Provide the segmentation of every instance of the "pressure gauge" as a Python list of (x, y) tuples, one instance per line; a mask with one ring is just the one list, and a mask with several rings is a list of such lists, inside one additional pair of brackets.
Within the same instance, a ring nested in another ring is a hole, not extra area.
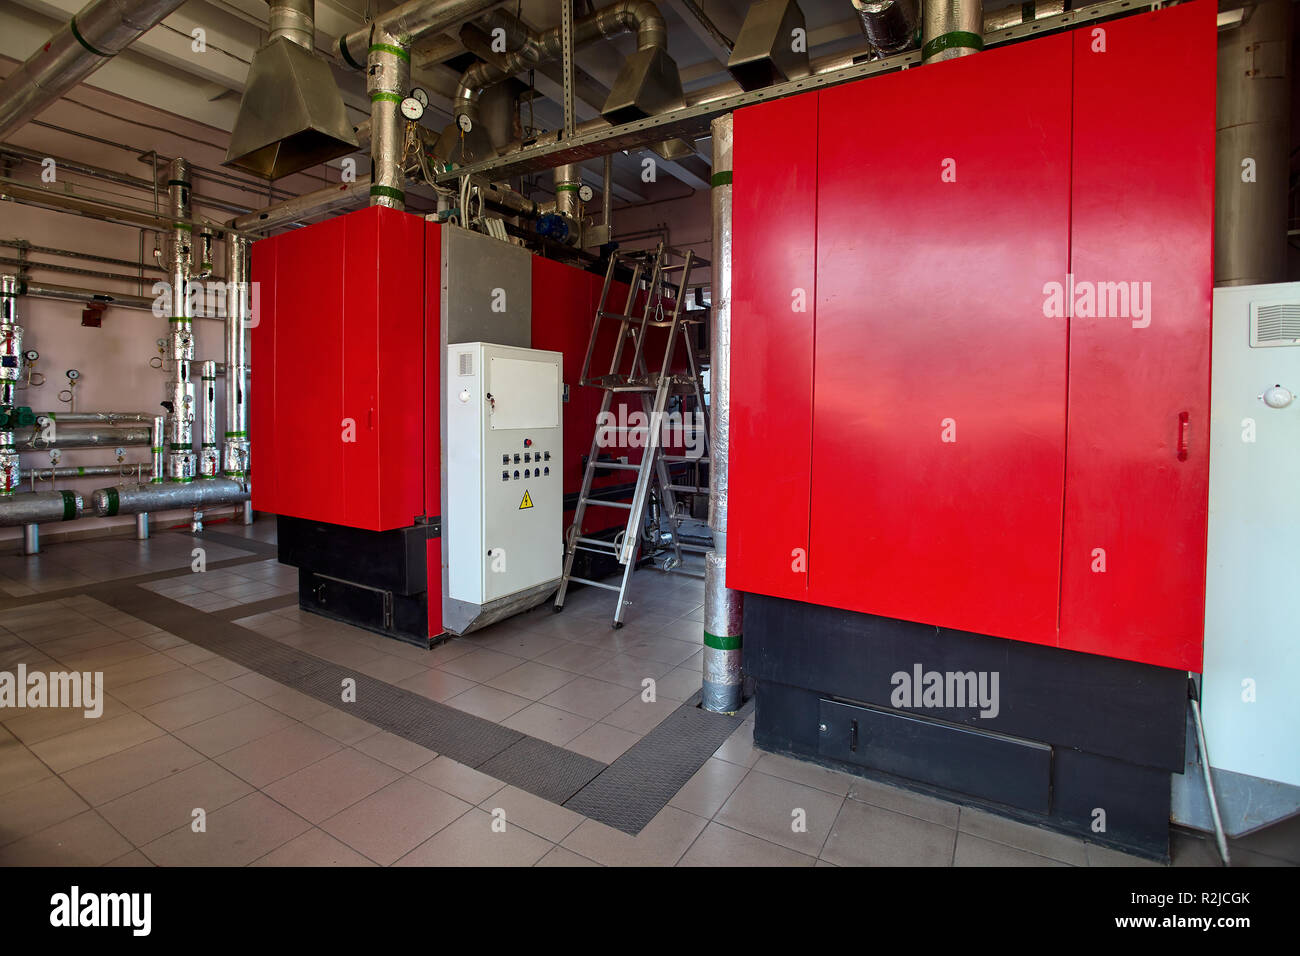
[(35, 349), (31, 349), (24, 352), (24, 357), (27, 362), (32, 363), (38, 360), (39, 354)]
[(463, 132), (467, 133), (471, 131), (473, 127), (473, 124), (472, 120), (468, 114), (462, 113), (457, 118), (457, 123), (459, 127)]
[(66, 376), (69, 381), (75, 381), (79, 379), (81, 373), (76, 369), (70, 369), (66, 371)]
[(414, 87), (411, 91), (411, 97), (418, 100), (422, 106), (427, 108), (429, 101), (429, 97), (426, 91), (418, 87)]
[(594, 197), (594, 191), (590, 185), (584, 183), (580, 185), (578, 192), (580, 200), (585, 203), (591, 201)]
[(401, 101), (400, 106), (400, 111), (405, 118), (412, 121), (417, 121), (423, 116), (424, 110), (424, 106), (419, 99), (413, 96), (408, 96)]

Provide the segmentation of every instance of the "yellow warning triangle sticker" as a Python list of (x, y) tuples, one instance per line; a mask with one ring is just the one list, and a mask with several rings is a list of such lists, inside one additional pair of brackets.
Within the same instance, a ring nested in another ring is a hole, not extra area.
[(528, 509), (534, 506), (528, 491), (526, 490), (518, 510)]

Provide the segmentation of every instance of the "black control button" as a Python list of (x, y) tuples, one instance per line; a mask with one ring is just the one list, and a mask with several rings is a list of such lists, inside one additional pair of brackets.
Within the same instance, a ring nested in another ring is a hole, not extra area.
[(510, 477), (509, 471), (503, 471), (503, 481), (508, 481)]
[(524, 455), (524, 461), (526, 462), (530, 462), (531, 460), (531, 454), (526, 452)]
[(548, 476), (549, 476), (549, 467), (545, 467), (544, 470), (544, 474)]
[(503, 455), (503, 464), (510, 464), (510, 457), (508, 453)]
[(520, 461), (520, 456), (517, 452), (513, 457), (514, 463), (519, 463)]
[(519, 471), (515, 470), (513, 476), (515, 480), (519, 479), (520, 475)]
[(544, 455), (544, 459), (547, 461), (551, 460), (551, 454), (548, 450), (543, 453)]
[(530, 477), (530, 470), (525, 468), (524, 473), (524, 478), (526, 479)]

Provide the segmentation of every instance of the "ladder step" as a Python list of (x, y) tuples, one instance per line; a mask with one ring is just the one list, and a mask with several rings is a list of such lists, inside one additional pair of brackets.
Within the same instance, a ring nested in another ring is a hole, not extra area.
[(675, 463), (698, 463), (709, 464), (711, 459), (708, 456), (702, 457), (680, 456), (674, 455), (662, 455), (661, 458), (664, 462)]
[(601, 582), (570, 575), (569, 582), (576, 582), (603, 589), (618, 592), (622, 588)]
[[(578, 544), (582, 544), (590, 546), (598, 546), (609, 551), (611, 553), (617, 553), (617, 549), (612, 542), (604, 539), (598, 539), (583, 537), (579, 537), (575, 540)], [(586, 550), (592, 550), (589, 546)]]
[(675, 485), (669, 485), (668, 490), (675, 492), (690, 493), (695, 494), (708, 493), (708, 487), (701, 488), (697, 486)]
[(592, 467), (620, 470), (639, 470), (640, 466), (635, 464), (626, 464), (618, 462), (597, 461), (591, 463)]
[(591, 499), (582, 499), (581, 503), (588, 507), (593, 506), (602, 506), (627, 510), (631, 510), (632, 506), (630, 503), (610, 501), (611, 500), (590, 498)]
[(601, 318), (614, 319), (631, 322), (640, 322), (642, 318), (635, 316), (630, 316), (623, 313), (611, 312), (602, 310), (598, 313)]

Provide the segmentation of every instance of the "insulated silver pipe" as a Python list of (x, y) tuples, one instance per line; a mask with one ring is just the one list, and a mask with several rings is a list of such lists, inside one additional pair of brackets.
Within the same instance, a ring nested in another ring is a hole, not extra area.
[(371, 177), (360, 177), (354, 182), (330, 186), (286, 200), (237, 217), (229, 224), (234, 228), (241, 231), (264, 232), (315, 216), (364, 204), (369, 194)]
[(166, 466), (165, 461), (166, 421), (165, 416), (154, 416), (151, 432), (151, 483), (162, 483), (165, 479)]
[(84, 497), (80, 494), (70, 490), (18, 494), (0, 500), (0, 526), (36, 525), (40, 523), (72, 520), (81, 517), (84, 509)]
[(605, 229), (605, 235), (607, 243), (613, 239), (612, 227), (613, 179), (613, 155), (608, 153), (603, 157), (602, 172), (603, 179), (602, 196), (602, 224)]
[(138, 412), (50, 412), (36, 412), (38, 418), (47, 417), (61, 424), (102, 424), (111, 426), (137, 424), (151, 424), (155, 417), (152, 413)]
[(502, 4), (503, 0), (411, 0), (379, 16), (369, 24), (339, 38), (333, 45), (343, 63), (357, 70), (366, 69), (368, 50), (372, 43), (372, 36), (386, 35), (400, 38), (409, 52), (410, 45), (425, 37), (442, 31), (479, 15)]
[(24, 451), (36, 451), (52, 448), (67, 449), (151, 445), (151, 429), (141, 426), (81, 425), (60, 425), (56, 422), (54, 428), (48, 432), (40, 428), (31, 431), (29, 437), (18, 446)]
[(578, 164), (567, 164), (554, 168), (553, 179), (556, 201), (556, 212), (567, 217), (575, 224), (579, 221), (579, 190), (581, 182)]
[(922, 58), (925, 63), (947, 60), (976, 53), (983, 49), (983, 13), (981, 0), (925, 0), (922, 5)]
[(0, 85), (0, 140), (5, 138), (178, 8), (184, 0), (92, 0), (58, 30)]
[(1015, 27), (1023, 23), (1060, 15), (1067, 11), (1064, 0), (1037, 0), (1037, 2), (1022, 3), (985, 13), (983, 17), (983, 33), (987, 35)]
[(249, 499), (249, 493), (242, 483), (226, 478), (216, 478), (211, 480), (186, 484), (175, 482), (141, 484), (136, 486), (102, 488), (92, 492), (91, 498), (95, 513), (101, 517), (173, 510), (197, 509), (214, 506), (241, 503)]
[(227, 310), (225, 330), (225, 356), (226, 370), (225, 397), (226, 427), (223, 446), (222, 469), (226, 477), (242, 479), (248, 475), (250, 458), (247, 330), (252, 319), (249, 279), (248, 241), (240, 237), (228, 237), (226, 246)]
[(143, 512), (136, 514), (136, 540), (148, 540), (150, 536), (150, 518), (149, 513)]
[[(189, 226), (179, 226), (170, 233), (166, 246), (167, 262), (171, 285), (171, 307), (168, 319), (170, 356), (173, 363), (173, 374), (170, 387), (171, 409), (168, 416), (167, 476), (171, 481), (190, 482), (196, 477), (197, 459), (193, 449), (193, 423), (195, 415), (195, 390), (191, 375), (195, 350), (192, 307), (186, 288), (192, 272), (192, 233)], [(191, 216), (191, 180), (189, 162), (179, 157), (170, 163), (166, 172), (166, 185), (172, 213), (179, 219), (189, 220)]]
[(24, 525), (23, 548), (23, 555), (28, 556), (40, 553), (40, 545), (39, 524), (32, 524)]
[[(484, 89), (543, 63), (559, 59), (563, 52), (562, 28), (558, 26), (540, 34), (532, 35), (516, 50), (501, 57), (494, 63), (480, 62), (470, 67), (461, 77), (453, 101), (453, 111), (456, 116), (467, 115), (474, 121), (478, 118), (478, 101)], [(636, 32), (638, 50), (665, 48), (667, 43), (666, 23), (656, 5), (648, 0), (622, 0), (594, 12), (576, 22), (573, 29), (573, 44), (575, 49), (593, 42), (631, 32)]]
[(370, 205), (405, 210), (405, 200), (403, 164), (405, 135), (405, 121), (398, 109), (410, 86), (410, 42), (393, 33), (384, 32), (375, 26), (368, 54), (367, 88), (371, 101), (371, 141), (372, 181), (369, 191)]
[(221, 460), (221, 447), (217, 441), (217, 420), (215, 392), (216, 388), (216, 364), (214, 360), (206, 360), (201, 363), (200, 389), (201, 393), (201, 442), (199, 460), (199, 476), (204, 479), (214, 479), (220, 470)]
[(727, 114), (711, 121), (713, 184), (711, 192), (712, 228), (710, 334), (709, 344), (710, 366), (709, 523), (713, 536), (713, 549), (706, 554), (704, 617), (704, 645), (702, 707), (715, 712), (734, 713), (743, 703), (742, 654), (743, 593), (725, 587), (728, 496), (728, 463), (730, 412), (730, 363), (731, 299), (733, 115)]
[[(22, 377), (23, 365), (23, 330), (16, 317), (18, 282), (14, 275), (0, 276), (0, 359), (0, 411), (9, 412), (16, 406), (16, 390)], [(7, 497), (16, 493), (20, 483), (20, 457), (15, 447), (14, 433), (11, 428), (0, 432), (0, 497)]]
[[(1290, 0), (1265, 0), (1246, 7), (1248, 14), (1240, 26), (1219, 32), (1218, 55), (1214, 270), (1216, 285), (1228, 286), (1279, 282), (1287, 280), (1292, 74), (1291, 48), (1293, 6)], [(1274, 62), (1278, 68), (1268, 69), (1259, 65)]]
[(33, 297), (70, 301), (102, 304), (148, 311), (152, 311), (154, 299), (150, 297), (118, 293), (103, 293), (90, 290), (29, 280), (25, 280), (21, 285), (21, 294)]
[(22, 478), (24, 482), (37, 481), (49, 481), (58, 479), (108, 476), (129, 477), (137, 477), (142, 480), (149, 473), (150, 463), (143, 462), (125, 462), (108, 465), (70, 466), (23, 469)]
[(269, 0), (268, 23), (269, 34), (267, 43), (283, 37), (309, 51), (314, 51), (314, 0)]

